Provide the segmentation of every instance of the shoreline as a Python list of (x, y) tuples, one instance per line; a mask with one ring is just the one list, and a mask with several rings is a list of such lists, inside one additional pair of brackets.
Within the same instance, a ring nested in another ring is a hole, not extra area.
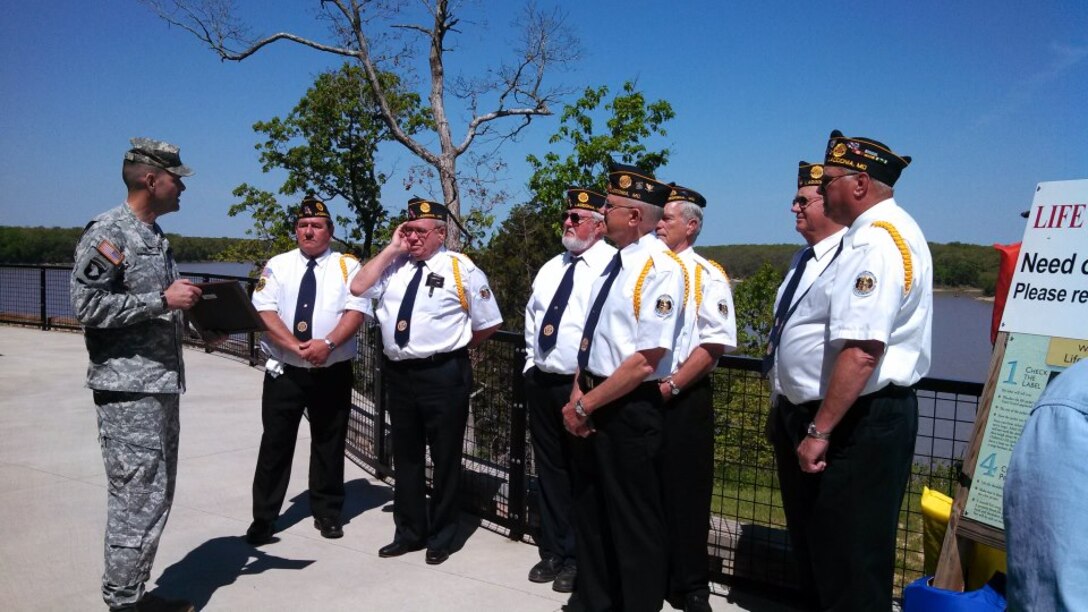
[(955, 297), (961, 297), (970, 298), (981, 302), (994, 303), (996, 297), (992, 296), (984, 296), (982, 289), (972, 288), (946, 287), (938, 287), (933, 289), (934, 294), (940, 293), (945, 294), (949, 294)]

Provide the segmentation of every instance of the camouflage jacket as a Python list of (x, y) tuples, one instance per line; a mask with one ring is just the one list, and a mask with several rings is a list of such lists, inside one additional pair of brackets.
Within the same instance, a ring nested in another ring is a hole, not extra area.
[(87, 226), (77, 245), (70, 289), (73, 308), (85, 332), (85, 339), (90, 359), (86, 385), (93, 389), (153, 393), (179, 393), (184, 391), (184, 375), (182, 355), (182, 336), (185, 319), (180, 311), (168, 311), (160, 295), (179, 276), (168, 241), (157, 224), (148, 225), (140, 221), (125, 203), (94, 218)]

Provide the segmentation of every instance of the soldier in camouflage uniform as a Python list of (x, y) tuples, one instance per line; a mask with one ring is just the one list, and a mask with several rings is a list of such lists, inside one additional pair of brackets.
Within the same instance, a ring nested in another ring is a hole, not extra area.
[(108, 515), (105, 536), (105, 569), (103, 577), (103, 598), (111, 610), (194, 610), (189, 602), (169, 602), (143, 592), (170, 508), (175, 488), (179, 433), (179, 396), (184, 390), (182, 335), (185, 324), (182, 312), (192, 307), (200, 297), (200, 288), (179, 277), (169, 244), (155, 219), (179, 208), (179, 196), (185, 188), (180, 177), (193, 175), (181, 162), (177, 146), (151, 139), (135, 138), (124, 158), (123, 178), (129, 193), (125, 203), (94, 218), (85, 229), (76, 249), (71, 285), (72, 305), (84, 329), (90, 361), (87, 380), (96, 404), (100, 440), (108, 483)]

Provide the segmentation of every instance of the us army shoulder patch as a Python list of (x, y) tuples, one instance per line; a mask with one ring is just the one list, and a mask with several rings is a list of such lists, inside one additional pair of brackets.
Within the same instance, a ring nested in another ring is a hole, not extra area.
[(671, 315), (673, 311), (673, 302), (672, 297), (666, 294), (663, 294), (656, 299), (655, 304), (655, 312), (660, 318), (665, 318)]
[(89, 281), (98, 281), (106, 271), (106, 264), (100, 257), (96, 256), (90, 260), (82, 271), (82, 277)]
[(877, 280), (874, 274), (868, 271), (863, 271), (855, 278), (853, 292), (857, 297), (866, 297), (874, 292), (877, 284)]

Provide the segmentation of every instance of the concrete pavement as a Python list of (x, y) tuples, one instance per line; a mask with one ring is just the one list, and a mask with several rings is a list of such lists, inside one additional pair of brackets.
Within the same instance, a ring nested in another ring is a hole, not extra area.
[[(260, 437), (261, 372), (237, 361), (196, 350), (186, 350), (188, 391), (181, 399), (182, 428), (177, 493), (148, 587), (163, 597), (191, 599), (202, 610), (524, 610), (557, 611), (567, 597), (524, 579), (537, 557), (536, 548), (487, 531), (465, 516), (463, 547), (441, 566), (426, 566), (422, 551), (391, 560), (378, 558), (377, 549), (392, 539), (391, 488), (348, 461), (345, 538), (325, 541), (313, 527), (305, 492), (309, 431), (301, 427), (289, 491), (276, 542), (254, 549), (241, 538), (250, 520), (250, 483)], [(90, 391), (83, 387), (87, 358), (81, 334), (0, 326), (0, 608), (15, 610), (105, 610), (99, 593), (105, 516), (105, 480)], [(791, 609), (741, 592), (710, 598), (714, 610), (787, 611)]]

